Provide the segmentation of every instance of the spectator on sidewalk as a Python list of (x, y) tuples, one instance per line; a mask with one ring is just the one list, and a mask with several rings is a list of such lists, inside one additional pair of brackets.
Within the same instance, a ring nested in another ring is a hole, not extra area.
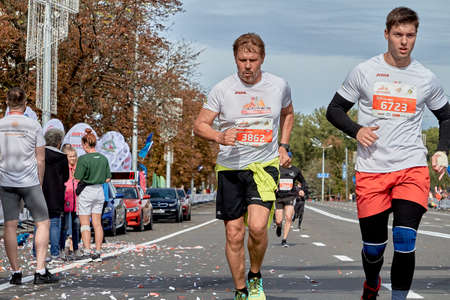
[[(101, 262), (101, 249), (103, 238), (103, 231), (101, 221), (101, 216), (105, 199), (103, 188), (103, 183), (107, 182), (111, 179), (111, 174), (108, 160), (105, 156), (97, 152), (95, 148), (97, 140), (91, 129), (86, 129), (85, 134), (82, 138), (82, 146), (86, 153), (79, 158), (74, 175), (75, 179), (79, 180), (77, 189), (78, 199), (77, 210), (80, 220), (81, 225), (80, 229), (85, 253), (84, 256), (89, 255), (93, 261)], [(96, 251), (91, 253), (90, 245), (91, 235), (90, 219), (92, 218), (92, 225), (94, 229)]]
[(45, 158), (45, 172), (43, 186), (43, 192), (47, 204), (50, 221), (50, 253), (53, 260), (60, 258), (61, 259), (65, 259), (65, 255), (60, 253), (61, 219), (64, 213), (65, 182), (69, 179), (69, 173), (68, 160), (66, 154), (60, 151), (61, 144), (65, 134), (59, 129), (52, 128), (47, 131), (44, 136), (46, 141)]
[(76, 210), (77, 202), (75, 191), (79, 182), (74, 178), (74, 174), (78, 159), (76, 150), (69, 144), (65, 144), (61, 150), (67, 155), (69, 171), (69, 178), (65, 184), (65, 195), (64, 216), (62, 220), (62, 228), (65, 229), (61, 232), (60, 249), (63, 250), (66, 248), (66, 239), (69, 245), (69, 251), (65, 251), (70, 255), (72, 250), (76, 259), (82, 255), (79, 250), (80, 232), (80, 222)]
[(45, 141), (40, 124), (35, 120), (24, 116), (26, 105), (26, 94), (21, 88), (11, 88), (7, 94), (7, 103), (11, 112), (0, 121), (0, 196), (4, 213), (5, 221), (4, 238), (5, 248), (11, 267), (12, 274), (10, 280), (10, 284), (22, 285), (22, 272), (18, 263), (18, 248), (16, 235), (20, 206), (20, 200), (23, 199), (32, 216), (37, 228), (35, 239), (37, 256), (36, 263), (36, 270), (34, 276), (34, 283), (37, 284), (58, 282), (58, 278), (51, 274), (46, 267), (45, 262), (49, 238), (49, 217), (46, 202), (42, 190), (42, 184), (44, 180), (45, 162)]

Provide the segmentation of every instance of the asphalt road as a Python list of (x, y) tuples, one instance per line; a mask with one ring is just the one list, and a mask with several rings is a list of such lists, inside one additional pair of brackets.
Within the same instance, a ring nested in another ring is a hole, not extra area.
[[(53, 264), (49, 267), (61, 277), (59, 284), (34, 286), (30, 280), (19, 287), (8, 285), (8, 264), (2, 242), (0, 246), (0, 299), (164, 299), (168, 300), (175, 299), (233, 299), (233, 285), (224, 254), (224, 228), (222, 222), (214, 219), (214, 203), (197, 205), (192, 212), (192, 221), (180, 223), (162, 222), (156, 223), (152, 231), (129, 233), (115, 237), (108, 237), (105, 246), (105, 257), (102, 263), (69, 263), (58, 265)], [(307, 203), (302, 229), (291, 232), (288, 239), (289, 248), (282, 248), (274, 230), (270, 230), (269, 246), (262, 271), (267, 298), (275, 300), (308, 299), (360, 299), (363, 280), (360, 255), (361, 247), (359, 228), (356, 219), (356, 209), (353, 203)], [(424, 216), (417, 243), (416, 273), (409, 299), (450, 299), (450, 213), (431, 211)], [(389, 282), (389, 267), (392, 260), (392, 244), (388, 245), (385, 257), (385, 266), (382, 271), (383, 285), (379, 299), (390, 299)], [(34, 265), (30, 255), (30, 242), (19, 252), (27, 281), (31, 279)]]

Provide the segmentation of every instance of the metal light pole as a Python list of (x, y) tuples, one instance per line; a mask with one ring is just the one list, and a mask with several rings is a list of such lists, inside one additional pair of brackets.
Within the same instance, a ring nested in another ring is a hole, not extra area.
[(52, 49), (51, 45), (52, 39), (52, 35), (51, 8), (51, 4), (46, 1), (45, 6), (44, 36), (43, 62), (43, 89), (42, 118), (42, 127), (50, 120), (51, 115), (50, 111), (51, 99), (51, 82), (52, 60)]
[(135, 37), (136, 41), (135, 42), (135, 64), (134, 68), (135, 74), (135, 79), (133, 91), (134, 95), (133, 104), (133, 124), (132, 147), (132, 168), (133, 172), (137, 173), (137, 159), (138, 137), (138, 95), (137, 86), (138, 78), (137, 69), (138, 71), (137, 63), (139, 58), (138, 55), (138, 49), (139, 39), (137, 31)]
[(348, 149), (346, 146), (345, 151), (345, 166), (346, 170), (345, 175), (346, 193), (346, 200), (344, 201), (348, 201)]
[(324, 170), (325, 152), (325, 148), (322, 146), (321, 145), (322, 151), (322, 174), (321, 191), (321, 201), (324, 201)]
[(325, 149), (333, 147), (331, 146), (333, 145), (324, 146), (322, 142), (316, 138), (312, 138), (311, 141), (313, 146), (315, 147), (322, 148), (322, 173), (321, 192), (321, 200), (324, 201), (324, 184), (325, 162)]
[(321, 147), (323, 151), (322, 152), (322, 191), (321, 198), (323, 202), (324, 200), (324, 183), (325, 175), (324, 177), (325, 171), (324, 172), (325, 162), (325, 149), (330, 148), (333, 146), (331, 145), (325, 146), (321, 145), (320, 147)]
[(171, 165), (173, 162), (173, 153), (169, 144), (167, 144), (166, 147), (166, 151), (167, 151), (164, 156), (165, 162), (166, 160), (166, 186), (167, 188), (171, 187)]

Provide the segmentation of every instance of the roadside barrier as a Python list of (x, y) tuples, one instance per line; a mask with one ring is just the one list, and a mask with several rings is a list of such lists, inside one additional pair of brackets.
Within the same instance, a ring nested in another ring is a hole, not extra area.
[(438, 205), (438, 208), (443, 209), (450, 209), (450, 199), (448, 198), (444, 199), (442, 199)]
[(216, 193), (214, 192), (215, 193), (205, 194), (192, 194), (190, 195), (191, 203), (194, 205), (208, 202), (215, 201), (216, 197)]

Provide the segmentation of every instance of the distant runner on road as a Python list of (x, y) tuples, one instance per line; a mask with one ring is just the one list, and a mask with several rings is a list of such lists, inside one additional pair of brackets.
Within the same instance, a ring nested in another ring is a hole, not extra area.
[[(358, 141), (358, 154), (356, 164), (356, 188), (358, 215), (363, 242), (362, 261), (366, 279), (364, 283), (362, 299), (376, 299), (381, 284), (380, 271), (383, 264), (383, 255), (388, 239), (388, 216), (393, 211), (393, 236), (394, 252), (391, 270), (392, 300), (405, 299), (411, 286), (415, 265), (416, 236), (420, 221), (427, 208), (427, 199), (430, 188), (429, 171), (427, 165), (427, 151), (422, 141), (421, 127), (425, 106), (430, 109), (440, 122), (438, 151), (432, 157), (433, 170), (443, 175), (448, 164), (447, 156), (450, 142), (450, 106), (441, 85), (434, 74), (410, 56), (415, 44), (419, 20), (417, 15), (411, 8), (399, 7), (392, 10), (387, 17), (384, 35), (388, 45), (387, 52), (374, 57), (360, 64), (351, 71), (329, 105), (326, 117), (333, 125)], [(358, 106), (358, 124), (351, 120), (346, 113), (356, 102)]]
[(303, 218), (304, 212), (305, 202), (306, 200), (309, 196), (308, 189), (306, 185), (306, 182), (302, 184), (301, 182), (297, 183), (297, 188), (298, 192), (296, 200), (294, 206), (294, 216), (293, 220), (294, 222), (297, 217), (298, 219), (298, 224), (297, 228), (301, 230), (301, 226)]
[[(216, 218), (224, 220), (226, 235), (226, 255), (236, 290), (234, 299), (242, 299), (261, 300), (266, 299), (260, 270), (262, 265), (268, 242), (267, 231), (269, 216), (275, 200), (280, 165), (285, 166), (291, 162), (288, 156), (290, 135), (293, 124), (294, 116), (290, 88), (285, 80), (272, 74), (260, 70), (266, 56), (264, 42), (257, 34), (249, 33), (240, 36), (233, 44), (233, 48), (237, 72), (218, 83), (209, 93), (207, 102), (200, 111), (194, 126), (195, 133), (203, 138), (217, 142), (220, 146), (216, 167), (218, 186), (216, 205)], [(247, 276), (247, 285), (245, 278), (245, 252), (244, 248), (245, 228), (245, 220), (248, 225), (248, 246), (250, 261), (250, 269)], [(213, 120), (218, 118), (219, 130), (212, 129)], [(280, 144), (277, 143), (280, 134)]]
[[(290, 164), (288, 167), (280, 167), (280, 179), (277, 194), (275, 218), (277, 227), (276, 228), (276, 233), (279, 238), (283, 230), (283, 235), (281, 245), (288, 248), (287, 239), (293, 219), (294, 213), (294, 202), (299, 195), (300, 190), (298, 188), (297, 183), (300, 182), (301, 184), (306, 186), (305, 180), (301, 172), (297, 167)], [(285, 220), (283, 229), (283, 215)], [(290, 156), (293, 155), (289, 151)]]

